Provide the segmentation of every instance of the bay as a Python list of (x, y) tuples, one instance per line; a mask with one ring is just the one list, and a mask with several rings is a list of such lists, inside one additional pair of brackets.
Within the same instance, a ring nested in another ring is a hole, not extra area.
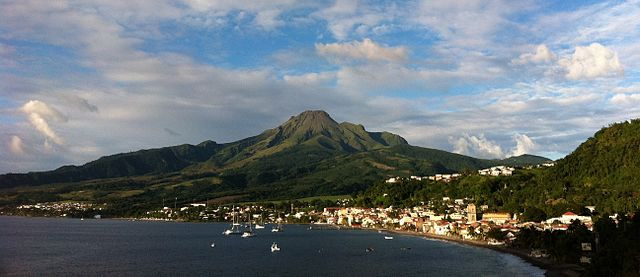
[[(269, 224), (266, 229), (257, 230), (257, 236), (252, 238), (221, 235), (228, 223), (186, 223), (141, 221), (50, 218), (0, 217), (0, 275), (5, 276), (282, 276), (544, 276), (544, 271), (529, 264), (514, 256), (487, 249), (411, 236), (395, 235), (393, 240), (384, 240), (383, 235), (376, 232), (363, 230), (309, 230), (307, 225), (286, 225), (283, 233), (272, 233)], [(273, 254), (270, 250), (271, 243), (276, 241), (282, 250)], [(366, 248), (374, 249), (367, 253)]]

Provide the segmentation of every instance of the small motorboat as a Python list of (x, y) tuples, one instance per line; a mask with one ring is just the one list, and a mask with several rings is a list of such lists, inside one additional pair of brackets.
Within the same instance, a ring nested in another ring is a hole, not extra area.
[(385, 236), (384, 239), (387, 240), (392, 240), (395, 238), (391, 236)]
[(280, 249), (277, 243), (273, 242), (271, 246), (271, 252), (281, 251), (280, 250)]
[(373, 248), (369, 247), (364, 250), (367, 252), (372, 252), (375, 250)]
[(215, 247), (215, 243), (213, 243), (210, 245), (213, 249)]
[(255, 237), (254, 236), (256, 235), (252, 232), (247, 230), (248, 231), (242, 232), (244, 233), (240, 236), (243, 238)]
[(256, 224), (255, 227), (255, 229), (263, 229), (266, 227), (264, 225)]

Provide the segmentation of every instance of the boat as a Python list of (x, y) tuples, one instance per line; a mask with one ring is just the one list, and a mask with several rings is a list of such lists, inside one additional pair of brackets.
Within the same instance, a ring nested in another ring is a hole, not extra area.
[(257, 224), (256, 222), (255, 227), (255, 229), (263, 229), (265, 228), (262, 218), (262, 214), (261, 216), (261, 224)]
[(213, 243), (210, 245), (213, 249), (215, 247), (215, 243)]
[(395, 238), (391, 236), (385, 236), (384, 239), (387, 240), (392, 240)]
[(373, 248), (369, 247), (364, 250), (367, 252), (372, 252), (375, 250)]
[(282, 223), (281, 225), (279, 222), (277, 226), (272, 228), (271, 232), (283, 232)]
[(277, 243), (273, 242), (271, 246), (271, 252), (281, 251), (280, 250), (280, 249)]
[(252, 229), (251, 221), (249, 221), (248, 224), (248, 228), (242, 233), (241, 237), (244, 238), (254, 237), (255, 235), (255, 234)]
[(232, 217), (232, 221), (231, 228), (228, 229), (223, 232), (224, 235), (241, 235), (242, 233), (239, 229), (240, 223), (237, 222), (237, 215), (235, 211), (235, 205), (233, 208)]

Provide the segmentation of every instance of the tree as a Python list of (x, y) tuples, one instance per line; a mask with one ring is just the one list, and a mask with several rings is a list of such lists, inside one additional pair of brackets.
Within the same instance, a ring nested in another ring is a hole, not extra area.
[(503, 241), (506, 237), (506, 233), (501, 231), (499, 228), (493, 228), (487, 233), (487, 237), (490, 239), (496, 240), (499, 241)]
[(524, 212), (523, 215), (523, 220), (525, 221), (529, 221), (538, 222), (543, 221), (547, 219), (547, 216), (545, 212), (541, 209), (534, 207), (527, 207)]

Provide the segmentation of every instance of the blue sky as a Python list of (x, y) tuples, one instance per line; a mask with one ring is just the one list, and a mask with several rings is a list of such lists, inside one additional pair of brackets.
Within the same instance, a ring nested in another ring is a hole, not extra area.
[(603, 126), (640, 116), (640, 1), (306, 1), (284, 0), (262, 1), (223, 0), (93, 1), (56, 1), (0, 0), (0, 158), (0, 173), (53, 169), (65, 164), (82, 164), (108, 154), (207, 140), (228, 142), (258, 134), (307, 109), (324, 109), (338, 121), (361, 123), (370, 131), (387, 130), (401, 135), (414, 145), (435, 148), (483, 158), (500, 158), (527, 153), (562, 158)]

